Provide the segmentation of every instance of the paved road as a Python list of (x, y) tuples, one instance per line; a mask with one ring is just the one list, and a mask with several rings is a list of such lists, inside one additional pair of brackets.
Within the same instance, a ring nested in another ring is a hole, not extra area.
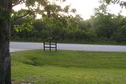
[[(95, 45), (81, 44), (63, 44), (59, 43), (58, 45), (58, 49), (61, 50), (73, 50), (88, 51), (106, 51), (113, 52), (111, 51), (118, 52), (126, 52), (126, 46), (119, 46), (105, 45)], [(43, 49), (43, 43), (37, 43), (23, 42), (11, 42), (10, 45), (10, 52), (19, 51), (26, 50), (39, 49)]]

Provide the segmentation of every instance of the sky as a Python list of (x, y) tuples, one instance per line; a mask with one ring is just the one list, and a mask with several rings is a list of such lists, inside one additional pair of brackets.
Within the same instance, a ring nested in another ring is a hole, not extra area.
[[(100, 5), (99, 0), (67, 0), (67, 3), (71, 3), (71, 7), (74, 8), (78, 9), (77, 10), (77, 14), (78, 12), (81, 16), (82, 17), (85, 19), (89, 19), (90, 17), (90, 16), (94, 15), (94, 11), (95, 13), (94, 9), (99, 7)], [(125, 16), (126, 14), (126, 9), (125, 8), (121, 8), (119, 5), (113, 4), (112, 6), (112, 4), (108, 6), (108, 8), (109, 12), (113, 14), (118, 15), (118, 14), (121, 10), (123, 12), (121, 14)]]
[(94, 10), (94, 8), (98, 7), (100, 4), (97, 2), (100, 0), (67, 0), (67, 3), (71, 4), (71, 7), (77, 9), (77, 13), (81, 15), (81, 17), (83, 17), (85, 19), (89, 19), (92, 14), (93, 16)]
[[(80, 14), (81, 17), (85, 19), (89, 19), (91, 15), (92, 16), (94, 13), (94, 8), (98, 8), (99, 4), (100, 6), (99, 0), (65, 0), (67, 1), (66, 4), (71, 4), (71, 8), (75, 8), (77, 10), (77, 14)], [(126, 15), (126, 9), (125, 8), (121, 9), (122, 8), (118, 5), (111, 5), (108, 7), (110, 11), (109, 12), (113, 14), (117, 14), (116, 15), (120, 12), (120, 10), (124, 11), (122, 13), (122, 15)], [(19, 6), (21, 5), (19, 5), (13, 8), (16, 10), (19, 10), (20, 8), (24, 8), (24, 5)]]

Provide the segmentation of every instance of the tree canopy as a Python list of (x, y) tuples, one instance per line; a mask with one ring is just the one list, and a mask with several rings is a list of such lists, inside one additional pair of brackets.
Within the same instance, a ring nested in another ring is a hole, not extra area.
[[(46, 39), (49, 35), (59, 40), (60, 41), (67, 41), (69, 38), (69, 41), (75, 42), (79, 41), (80, 42), (94, 42), (92, 43), (103, 41), (112, 41), (120, 43), (125, 42), (125, 36), (123, 32), (125, 31), (125, 24), (120, 23), (123, 22), (125, 19), (126, 18), (121, 15), (120, 14), (116, 15), (109, 13), (109, 12), (107, 8), (108, 4), (104, 3), (103, 0), (100, 3), (102, 4), (97, 8), (95, 8), (95, 13), (90, 19), (86, 20), (85, 20), (78, 15), (73, 16), (71, 15), (65, 15), (65, 13), (69, 14), (68, 13), (73, 10), (69, 10), (69, 6), (64, 7), (64, 8), (59, 7), (58, 11), (54, 11), (58, 7), (50, 4), (50, 7), (57, 7), (53, 9), (51, 9), (50, 13), (51, 11), (50, 15), (48, 15), (46, 10), (45, 9), (46, 13), (43, 13), (43, 17), (39, 20), (33, 20), (33, 27), (32, 31), (23, 31), (16, 33), (15, 31), (16, 36), (19, 36), (17, 37), (14, 36), (15, 39), (25, 39), (25, 37), (30, 39), (42, 41), (44, 39)], [(16, 24), (15, 22), (14, 25), (19, 25), (26, 21), (21, 22), (19, 19)], [(29, 38), (32, 36), (34, 38)], [(117, 37), (118, 34), (118, 39)], [(121, 22), (118, 22), (119, 21)], [(22, 23), (19, 23), (20, 22)], [(39, 25), (36, 25), (37, 24)]]
[(122, 7), (126, 7), (126, 1), (122, 0), (102, 0), (109, 4), (112, 4), (110, 3), (114, 4), (118, 4)]

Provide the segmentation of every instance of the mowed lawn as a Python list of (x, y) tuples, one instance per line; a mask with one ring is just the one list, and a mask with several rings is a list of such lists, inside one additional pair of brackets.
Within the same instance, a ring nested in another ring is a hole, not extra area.
[(102, 52), (82, 51), (68, 51), (58, 50), (57, 52), (53, 51), (52, 52), (40, 50), (28, 50), (30, 51), (25, 51), (15, 52), (11, 53), (12, 61), (12, 80), (13, 84), (19, 84), (22, 82), (32, 82), (35, 84), (126, 84), (126, 52)]

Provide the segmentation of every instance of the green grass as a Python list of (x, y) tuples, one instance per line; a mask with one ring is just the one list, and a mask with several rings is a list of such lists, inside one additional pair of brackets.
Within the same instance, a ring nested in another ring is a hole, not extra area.
[(56, 51), (58, 52), (52, 51), (53, 52), (38, 50), (29, 50), (31, 51), (26, 51), (10, 53), (12, 54), (12, 78), (13, 84), (19, 84), (22, 82), (34, 82), (34, 84), (126, 84), (126, 52), (100, 52), (80, 51)]

